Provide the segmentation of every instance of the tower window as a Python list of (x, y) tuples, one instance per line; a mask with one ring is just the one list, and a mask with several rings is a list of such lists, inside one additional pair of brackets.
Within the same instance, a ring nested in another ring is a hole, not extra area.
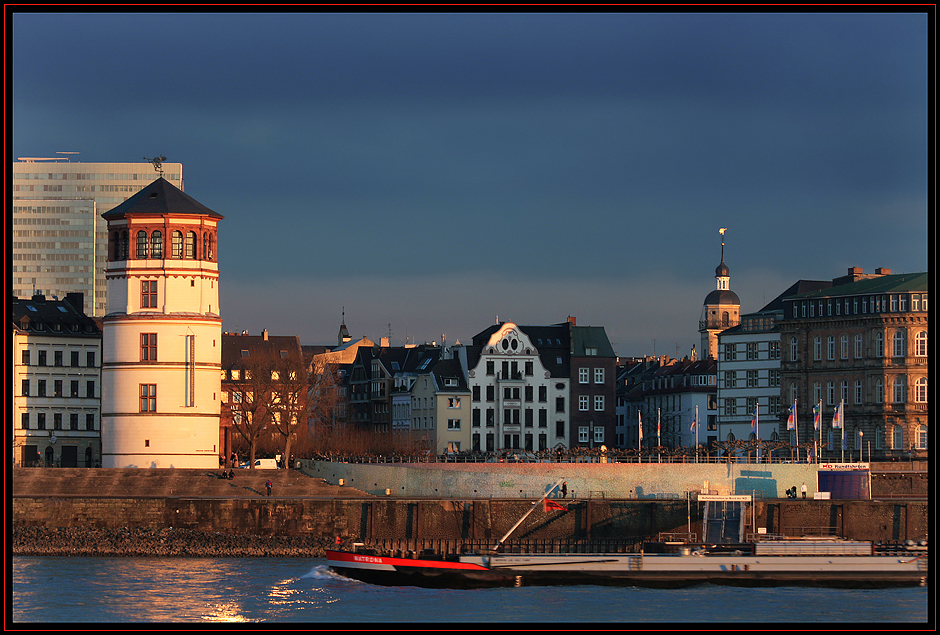
[(162, 232), (158, 230), (154, 230), (151, 234), (150, 239), (150, 245), (151, 257), (155, 259), (161, 259), (163, 256), (163, 245)]
[(172, 234), (172, 257), (178, 259), (182, 259), (183, 255), (183, 239), (182, 232), (178, 230), (174, 230)]
[(141, 333), (141, 353), (140, 357), (141, 361), (157, 361), (157, 333)]
[(140, 412), (156, 412), (156, 384), (140, 384)]
[(156, 308), (157, 304), (157, 284), (156, 280), (145, 280), (141, 282), (141, 308)]
[(137, 259), (146, 259), (148, 256), (148, 237), (145, 231), (142, 230), (137, 232)]

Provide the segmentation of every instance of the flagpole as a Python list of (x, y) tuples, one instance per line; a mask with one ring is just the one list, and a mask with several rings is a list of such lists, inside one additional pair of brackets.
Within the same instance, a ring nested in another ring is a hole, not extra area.
[[(661, 409), (657, 407), (657, 447), (661, 447), (661, 419), (660, 417)], [(658, 462), (661, 463), (661, 452), (658, 452)]]
[(792, 412), (793, 412), (795, 435), (796, 433), (796, 459), (799, 463), (799, 433), (798, 428), (797, 405), (797, 400), (795, 397)]
[(844, 408), (843, 410), (844, 401), (840, 400), (839, 411), (839, 417), (841, 432), (842, 461), (844, 464), (845, 442), (845, 435)]
[(695, 435), (696, 455), (696, 464), (698, 461), (698, 453), (699, 455), (698, 446), (698, 438), (699, 440), (698, 429), (699, 425), (698, 418), (698, 407), (696, 404), (695, 411), (695, 429), (696, 437)]
[[(822, 438), (824, 423), (823, 425), (822, 404), (821, 398), (818, 403), (819, 413), (819, 423), (818, 427), (819, 433), (819, 447), (821, 453), (823, 446), (822, 442)], [(820, 459), (817, 457), (817, 461)]]
[(757, 443), (757, 462), (760, 463), (762, 458), (762, 449), (760, 441), (759, 426), (759, 404), (755, 404), (754, 419), (755, 417), (755, 435)]
[(642, 424), (641, 413), (638, 408), (638, 459), (639, 463), (642, 463), (642, 443), (643, 437)]

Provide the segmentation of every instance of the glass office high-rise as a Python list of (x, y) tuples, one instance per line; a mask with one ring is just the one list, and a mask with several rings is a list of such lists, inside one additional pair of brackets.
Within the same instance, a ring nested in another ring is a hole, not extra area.
[[(20, 158), (13, 163), (12, 268), (13, 296), (24, 297), (40, 294), (62, 298), (69, 292), (84, 293), (85, 315), (104, 316), (107, 304), (105, 274), (107, 255), (107, 231), (101, 215), (126, 200), (161, 176), (153, 163), (82, 163), (67, 156), (59, 158)], [(161, 163), (159, 167), (164, 178), (183, 190), (182, 163)]]

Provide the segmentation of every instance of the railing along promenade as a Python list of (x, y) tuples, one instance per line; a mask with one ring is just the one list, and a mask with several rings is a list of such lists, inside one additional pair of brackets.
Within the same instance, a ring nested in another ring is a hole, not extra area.
[[(373, 464), (410, 463), (621, 463), (646, 464), (724, 464), (728, 463), (743, 464), (777, 464), (852, 463), (867, 462), (857, 455), (822, 456), (818, 460), (771, 454), (758, 455), (754, 453), (724, 456), (703, 453), (698, 455), (671, 451), (640, 453), (616, 450), (604, 452), (587, 450), (560, 452), (495, 452), (449, 453), (442, 455), (422, 453), (347, 453), (341, 452), (315, 453), (308, 458), (317, 461)], [(875, 461), (883, 468), (889, 465), (891, 471), (916, 471), (926, 469), (926, 461), (913, 459), (902, 461)]]

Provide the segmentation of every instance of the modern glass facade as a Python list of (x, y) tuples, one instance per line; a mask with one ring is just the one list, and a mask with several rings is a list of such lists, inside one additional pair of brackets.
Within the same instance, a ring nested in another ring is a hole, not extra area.
[[(85, 315), (104, 316), (107, 304), (105, 277), (108, 237), (102, 215), (158, 178), (159, 174), (152, 163), (84, 163), (62, 158), (23, 158), (13, 162), (12, 275), (13, 296), (26, 298), (39, 294), (64, 298), (69, 291), (84, 293)], [(162, 163), (163, 177), (183, 190), (182, 163)]]

